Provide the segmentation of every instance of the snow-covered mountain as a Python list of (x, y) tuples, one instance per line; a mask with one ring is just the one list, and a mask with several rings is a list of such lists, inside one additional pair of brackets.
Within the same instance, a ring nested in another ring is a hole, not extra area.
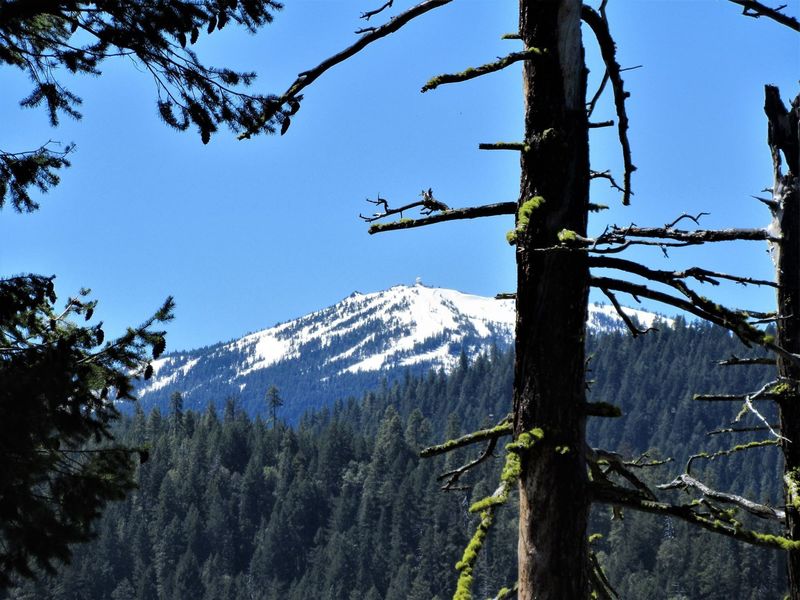
[[(472, 357), (493, 347), (506, 348), (514, 341), (514, 301), (490, 298), (416, 284), (412, 286), (398, 285), (387, 290), (368, 294), (354, 293), (333, 306), (236, 340), (193, 351), (170, 354), (154, 362), (154, 376), (138, 390), (144, 408), (155, 406), (166, 407), (173, 392), (182, 392), (185, 407), (201, 409), (212, 400), (219, 407), (228, 397), (235, 396), (249, 413), (262, 410), (265, 391), (272, 384), (279, 388), (285, 402), (284, 417), (292, 421), (309, 408), (322, 406), (338, 398), (359, 394), (384, 380), (397, 378), (406, 372), (419, 373), (435, 368), (449, 370), (457, 363), (462, 353)], [(624, 324), (611, 305), (590, 305), (588, 322), (590, 329), (596, 331), (623, 330)], [(627, 309), (642, 325), (649, 326), (659, 317), (651, 313)]]

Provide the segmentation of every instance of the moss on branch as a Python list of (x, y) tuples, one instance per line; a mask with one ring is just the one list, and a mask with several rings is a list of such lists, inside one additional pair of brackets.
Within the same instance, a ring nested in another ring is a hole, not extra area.
[(539, 57), (547, 53), (545, 50), (534, 48), (527, 48), (526, 50), (519, 52), (512, 53), (494, 62), (485, 64), (478, 67), (471, 67), (461, 72), (455, 73), (438, 75), (430, 79), (421, 89), (422, 94), (444, 84), (461, 82), (476, 78), (480, 76), (498, 71), (503, 69), (510, 65), (520, 61)]

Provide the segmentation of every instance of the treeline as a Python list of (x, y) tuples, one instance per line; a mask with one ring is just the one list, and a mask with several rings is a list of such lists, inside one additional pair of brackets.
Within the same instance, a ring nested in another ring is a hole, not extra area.
[[(249, 419), (232, 398), (203, 412), (183, 411), (178, 404), (169, 414), (138, 411), (120, 426), (118, 438), (127, 444), (149, 446), (149, 461), (139, 468), (139, 491), (109, 508), (98, 522), (96, 541), (75, 547), (72, 564), (37, 582), (24, 581), (8, 595), (13, 598), (145, 600), (154, 599), (440, 599), (451, 597), (457, 577), (454, 568), (476, 523), (468, 504), (494, 491), (500, 460), (489, 461), (461, 481), (469, 489), (441, 492), (437, 475), (477, 455), (479, 447), (426, 461), (418, 457), (419, 448), (499, 420), (510, 410), (513, 355), (495, 351), (468, 364), (466, 357), (450, 375), (433, 372), (422, 378), (413, 377), (305, 417), (296, 428)], [(765, 435), (760, 433), (706, 436), (707, 432), (728, 424), (740, 407), (692, 401), (692, 393), (754, 390), (769, 372), (745, 367), (717, 368), (712, 362), (743, 350), (726, 332), (679, 322), (677, 327), (639, 338), (608, 334), (590, 339), (592, 398), (622, 405), (624, 418), (591, 420), (592, 443), (635, 456), (658, 446), (652, 458), (674, 456), (677, 460), (642, 475), (664, 483), (681, 471), (691, 450), (713, 452)], [(605, 536), (594, 547), (621, 599), (779, 599), (784, 592), (784, 562), (780, 552), (747, 547), (721, 537), (686, 529), (681, 523), (648, 515), (616, 514), (601, 506), (593, 515), (592, 530)], [(692, 471), (707, 483), (777, 504), (779, 493), (778, 451), (767, 447), (700, 464)], [(500, 512), (476, 569), (475, 598), (488, 598), (515, 581), (516, 511), (513, 505)]]

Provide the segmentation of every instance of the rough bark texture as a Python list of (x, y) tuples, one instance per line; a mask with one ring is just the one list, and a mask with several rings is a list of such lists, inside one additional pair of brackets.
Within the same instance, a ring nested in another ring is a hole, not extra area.
[(519, 599), (556, 600), (587, 598), (589, 594), (588, 555), (586, 532), (589, 503), (584, 446), (585, 423), (584, 344), (589, 271), (584, 252), (538, 252), (534, 249), (554, 246), (562, 229), (585, 235), (588, 209), (588, 127), (584, 104), (586, 81), (580, 25), (581, 3), (577, 0), (520, 0), (520, 32), (526, 48), (539, 48), (542, 54), (524, 64), (525, 119), (525, 149), (521, 154), (520, 207), (534, 197), (544, 199), (528, 203), (529, 224), (517, 229), (517, 258), (518, 274), (514, 411), (515, 436), (534, 427), (542, 427), (545, 438), (522, 456), (520, 487)]
[[(767, 85), (765, 108), (769, 121), (769, 144), (772, 152), (774, 168), (773, 199), (778, 203), (774, 215), (773, 227), (782, 239), (773, 255), (776, 262), (776, 277), (779, 285), (778, 296), (779, 314), (787, 318), (778, 321), (777, 340), (779, 345), (793, 353), (800, 354), (800, 177), (800, 141), (798, 137), (798, 121), (800, 117), (800, 95), (795, 100), (791, 110), (786, 110), (775, 87)], [(800, 481), (800, 395), (796, 389), (779, 399), (782, 435), (789, 440), (781, 442), (785, 461), (784, 472)], [(795, 490), (793, 494), (787, 487), (786, 525), (788, 538), (800, 540), (800, 498)], [(800, 600), (800, 551), (790, 550), (788, 560), (790, 595), (791, 600)], [(800, 367), (779, 356), (778, 367), (781, 376), (800, 382)], [(783, 175), (781, 167), (781, 153), (787, 162), (787, 173)]]

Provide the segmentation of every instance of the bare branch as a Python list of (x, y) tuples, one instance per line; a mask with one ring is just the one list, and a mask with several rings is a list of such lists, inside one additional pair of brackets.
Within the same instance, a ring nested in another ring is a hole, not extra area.
[(445, 204), (435, 199), (431, 188), (421, 191), (421, 200), (413, 202), (398, 208), (393, 209), (389, 207), (387, 200), (379, 196), (374, 200), (367, 199), (368, 202), (384, 208), (383, 213), (376, 213), (369, 217), (359, 214), (359, 217), (368, 222), (372, 222), (390, 216), (397, 214), (401, 214), (405, 211), (414, 208), (421, 207), (420, 214), (427, 215), (439, 211), (448, 211), (449, 207)]
[(657, 329), (652, 328), (644, 329), (639, 329), (630, 318), (623, 310), (613, 293), (602, 287), (601, 290), (604, 294), (611, 302), (616, 311), (630, 331), (633, 337), (637, 337), (641, 335)]
[(588, 416), (615, 418), (622, 417), (622, 410), (616, 405), (605, 402), (587, 402), (585, 405), (585, 414)]
[[(618, 121), (618, 135), (622, 149), (624, 167), (623, 202), (624, 206), (630, 204), (631, 188), (631, 175), (636, 169), (632, 162), (630, 144), (627, 133), (629, 123), (625, 106), (625, 100), (631, 95), (624, 90), (624, 83), (621, 76), (620, 67), (616, 60), (616, 45), (610, 33), (607, 21), (604, 14), (599, 13), (585, 4), (582, 10), (582, 18), (592, 30), (598, 42), (606, 69), (606, 74), (611, 81)], [(595, 105), (591, 105), (592, 110)]]
[(787, 5), (783, 5), (777, 8), (771, 8), (758, 1), (752, 0), (728, 0), (731, 2), (743, 7), (742, 14), (749, 17), (756, 18), (763, 16), (771, 19), (800, 33), (800, 23), (796, 18), (786, 15), (781, 11)]
[(606, 70), (600, 83), (597, 90), (590, 101), (587, 104), (587, 119), (591, 116), (609, 80), (608, 70)]
[(606, 171), (590, 171), (590, 179), (594, 179), (601, 178), (606, 179), (610, 182), (611, 187), (621, 192), (624, 192), (624, 188), (620, 187), (611, 174), (607, 169)]
[(687, 474), (682, 474), (669, 483), (656, 486), (663, 490), (680, 489), (685, 490), (689, 488), (697, 490), (706, 497), (711, 499), (740, 507), (751, 514), (759, 518), (776, 520), (780, 522), (785, 522), (785, 512), (767, 505), (757, 503), (741, 496), (718, 491), (710, 488), (698, 480)]
[(600, 122), (588, 122), (588, 128), (592, 129), (593, 128), (598, 128), (613, 127), (615, 123), (612, 119)]
[(387, 0), (382, 6), (378, 8), (373, 10), (367, 11), (361, 14), (360, 18), (369, 21), (370, 18), (380, 13), (386, 9), (392, 7), (394, 0)]
[(482, 150), (504, 150), (525, 151), (529, 147), (525, 144), (520, 142), (497, 142), (495, 143), (480, 143), (478, 147)]
[(420, 227), (441, 222), (504, 215), (514, 215), (517, 209), (517, 204), (513, 202), (500, 203), (461, 209), (450, 209), (422, 219), (407, 219), (381, 224), (375, 223), (370, 226), (369, 233), (373, 234), (388, 231)]
[(765, 431), (769, 431), (770, 427), (778, 429), (779, 425), (772, 425), (768, 426), (746, 427), (739, 428), (735, 428), (731, 427), (727, 428), (723, 428), (711, 431), (706, 434), (708, 436), (723, 434), (733, 433), (760, 432)]
[(492, 437), (483, 452), (475, 459), (455, 469), (437, 476), (437, 481), (446, 480), (441, 489), (446, 491), (453, 489), (455, 485), (463, 474), (476, 467), (492, 455), (498, 441), (498, 437)]
[(599, 484), (592, 482), (590, 486), (594, 498), (598, 502), (631, 508), (639, 511), (675, 517), (697, 525), (710, 531), (751, 544), (787, 550), (792, 549), (800, 549), (800, 540), (791, 540), (787, 538), (758, 532), (742, 528), (740, 523), (721, 520), (721, 514), (706, 515), (700, 514), (692, 505), (677, 505), (661, 502), (653, 502), (641, 497), (638, 491), (605, 484)]
[(684, 213), (670, 223), (664, 225), (664, 229), (671, 229), (678, 223), (683, 219), (687, 219), (692, 220), (695, 224), (699, 226), (699, 221), (702, 216), (707, 216), (711, 213), (701, 212), (694, 216), (687, 213)]
[[(755, 285), (777, 287), (774, 282), (733, 275), (711, 271), (697, 267), (692, 267), (682, 271), (653, 270), (636, 262), (618, 258), (597, 256), (588, 258), (589, 266), (597, 268), (607, 268), (620, 270), (674, 287), (692, 299), (696, 296), (681, 281), (691, 277), (700, 282), (715, 285), (720, 283), (715, 279), (725, 279), (745, 285), (750, 284)], [(774, 320), (774, 315), (753, 311), (744, 311), (743, 317), (748, 317), (752, 316)]]
[(463, 82), (469, 80), (491, 73), (501, 70), (519, 61), (531, 59), (538, 57), (547, 52), (536, 48), (529, 48), (523, 51), (512, 53), (494, 62), (485, 64), (478, 67), (469, 68), (459, 73), (445, 74), (439, 75), (432, 78), (420, 89), (422, 93), (432, 90), (443, 84)]
[(719, 361), (717, 364), (721, 366), (746, 365), (761, 365), (774, 366), (777, 364), (775, 359), (767, 357), (751, 358), (740, 358), (732, 355), (729, 359)]
[(800, 356), (794, 354), (777, 345), (761, 331), (750, 325), (746, 320), (747, 313), (733, 311), (720, 306), (698, 296), (699, 304), (669, 295), (642, 285), (616, 279), (591, 276), (590, 283), (594, 288), (606, 288), (630, 294), (636, 298), (643, 297), (675, 307), (732, 331), (741, 340), (747, 345), (758, 344), (776, 353), (795, 364), (800, 364)]
[(694, 244), (699, 244), (709, 242), (736, 241), (736, 240), (769, 241), (776, 242), (780, 240), (771, 236), (765, 228), (744, 229), (700, 230), (690, 231), (667, 228), (641, 227), (632, 226), (625, 228), (614, 226), (611, 234), (640, 238), (662, 238), (682, 241)]

